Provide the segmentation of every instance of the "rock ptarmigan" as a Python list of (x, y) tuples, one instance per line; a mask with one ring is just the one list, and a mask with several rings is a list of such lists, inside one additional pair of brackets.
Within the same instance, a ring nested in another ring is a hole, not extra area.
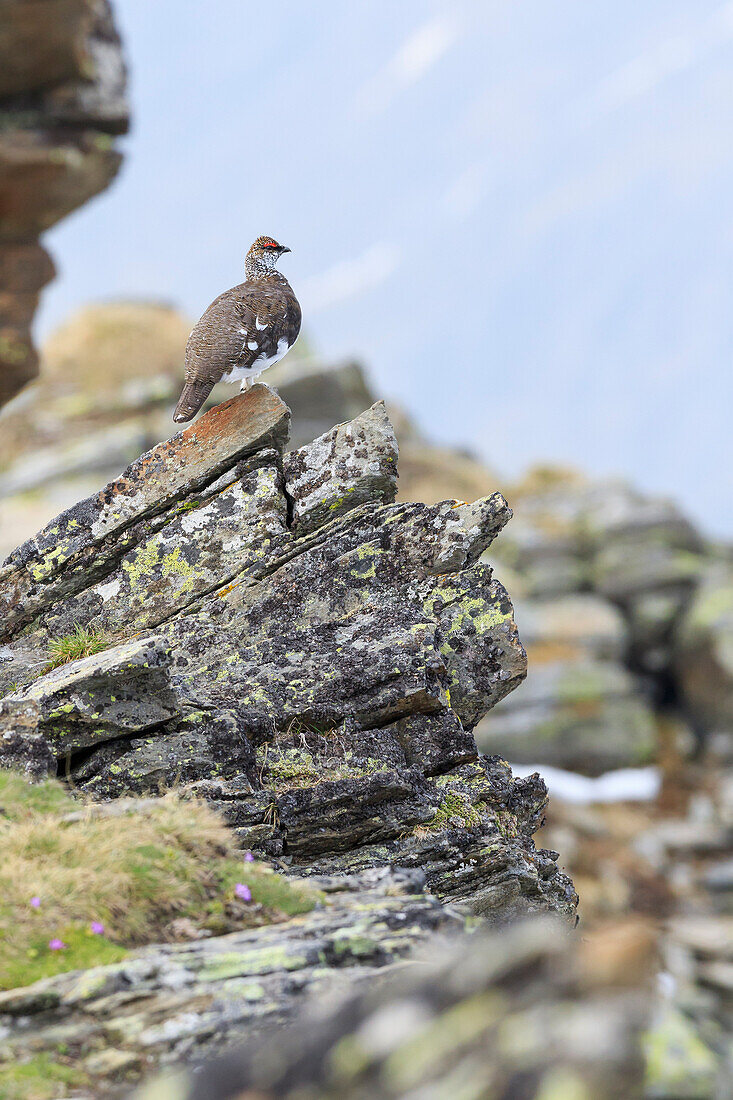
[(241, 391), (249, 389), (254, 379), (284, 356), (297, 340), (301, 323), (301, 308), (286, 278), (274, 268), (279, 257), (290, 250), (267, 236), (260, 236), (247, 252), (245, 267), (246, 281), (220, 294), (206, 310), (189, 335), (185, 356), (185, 382), (172, 419), (177, 422), (189, 421), (201, 407), (214, 385), (220, 381), (232, 382), (241, 381)]

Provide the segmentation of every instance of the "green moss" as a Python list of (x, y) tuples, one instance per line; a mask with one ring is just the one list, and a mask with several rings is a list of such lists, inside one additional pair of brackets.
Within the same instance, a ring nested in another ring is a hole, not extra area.
[(446, 790), (441, 802), (432, 818), (415, 828), (414, 832), (418, 835), (422, 832), (429, 831), (442, 831), (452, 826), (452, 819), (459, 819), (464, 827), (471, 828), (480, 823), (480, 816), (473, 806), (468, 795), (456, 790)]
[(343, 756), (327, 756), (316, 758), (308, 749), (295, 746), (282, 747), (266, 744), (259, 749), (257, 754), (263, 780), (277, 791), (293, 788), (308, 788), (323, 782), (364, 776), (384, 769), (383, 762), (371, 758), (355, 760), (353, 751), (347, 749)]

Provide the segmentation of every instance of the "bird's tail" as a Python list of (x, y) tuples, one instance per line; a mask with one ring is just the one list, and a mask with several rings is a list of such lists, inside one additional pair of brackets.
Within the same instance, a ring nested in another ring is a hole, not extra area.
[(185, 422), (191, 420), (201, 407), (211, 391), (214, 383), (206, 380), (185, 383), (173, 415), (173, 421), (178, 422)]

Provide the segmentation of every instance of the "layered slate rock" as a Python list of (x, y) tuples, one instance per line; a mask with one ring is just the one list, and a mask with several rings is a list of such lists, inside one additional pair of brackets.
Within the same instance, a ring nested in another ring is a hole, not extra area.
[[(243, 844), (307, 875), (389, 865), (424, 869), (430, 889), (472, 910), (500, 918), (537, 908), (573, 912), (576, 895), (552, 853), (536, 851), (532, 839), (548, 795), (539, 777), (516, 782), (503, 760), (479, 757), (471, 730), (485, 713), (523, 680), (527, 666), (507, 592), (480, 557), (512, 514), (499, 492), (476, 502), (396, 503), (397, 445), (382, 403), (283, 458), (289, 410), (265, 386), (255, 386), (136, 461), (118, 480), (56, 520), (12, 555), (0, 575), (8, 639), (0, 676), (14, 685), (9, 699), (38, 706), (38, 728), (78, 788), (100, 800), (183, 785), (216, 806), (238, 832)], [(101, 652), (35, 678), (32, 657), (74, 627), (91, 631), (108, 646)]]
[(639, 1041), (650, 1016), (648, 994), (641, 984), (649, 938), (623, 929), (620, 936), (598, 937), (583, 951), (549, 920), (535, 920), (493, 935), (482, 932), (453, 943), (435, 946), (423, 965), (403, 968), (344, 996), (307, 1003), (284, 1034), (238, 1045), (220, 1057), (188, 1067), (175, 1077), (154, 1081), (135, 1094), (134, 1100), (151, 1100), (163, 1094), (169, 1100), (235, 1100), (250, 1097), (260, 1100), (344, 1100), (466, 1097), (502, 1100), (609, 1100), (642, 1095), (645, 1076)]
[(125, 98), (125, 70), (108, 0), (47, 0), (33, 3), (12, 1), (3, 3), (0, 24), (0, 289), (0, 407), (37, 373), (38, 359), (30, 337), (30, 327), (42, 287), (54, 276), (53, 264), (38, 240), (40, 234), (107, 186), (117, 173), (122, 156), (114, 147), (113, 135), (126, 132), (129, 112)]
[(461, 930), (461, 919), (423, 892), (422, 876), (409, 872), (370, 871), (357, 875), (314, 881), (324, 900), (316, 910), (282, 923), (179, 944), (154, 945), (134, 951), (123, 962), (46, 978), (28, 987), (0, 992), (0, 1060), (22, 1060), (42, 1052), (53, 1061), (59, 1058), (60, 1034), (65, 1036), (61, 1059), (68, 1051), (78, 1074), (92, 1083), (95, 1095), (128, 1097), (131, 1080), (172, 1059), (200, 1056), (246, 1035), (248, 1041), (290, 1020), (308, 994), (320, 999), (326, 992), (345, 991), (373, 981), (380, 970), (405, 958), (431, 935)]
[(96, 655), (81, 659), (56, 669), (29, 685), (23, 693), (23, 701), (36, 705), (38, 714), (37, 725), (53, 751), (60, 756), (110, 740), (122, 731), (138, 732), (159, 726), (180, 712), (180, 702), (171, 687), (167, 670), (170, 655), (160, 640), (137, 637)]

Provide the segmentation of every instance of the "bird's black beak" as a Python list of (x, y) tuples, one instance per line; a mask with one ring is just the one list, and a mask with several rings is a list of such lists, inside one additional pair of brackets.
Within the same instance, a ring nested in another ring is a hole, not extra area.
[(281, 254), (283, 253), (287, 253), (291, 252), (291, 249), (287, 247), (281, 245), (280, 250)]

